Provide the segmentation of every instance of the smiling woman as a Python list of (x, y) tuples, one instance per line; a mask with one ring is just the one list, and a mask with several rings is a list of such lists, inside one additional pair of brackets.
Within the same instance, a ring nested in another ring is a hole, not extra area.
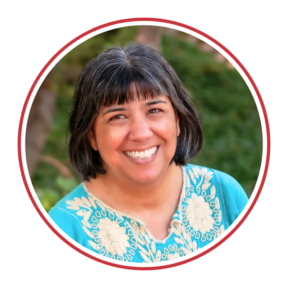
[(124, 48), (112, 48), (105, 51), (86, 65), (79, 78), (74, 94), (72, 111), (69, 124), (71, 135), (69, 146), (69, 153), (72, 165), (83, 183), (54, 206), (49, 214), (59, 227), (73, 239), (94, 252), (117, 260), (136, 262), (159, 262), (184, 256), (210, 243), (232, 224), (247, 203), (247, 196), (239, 184), (232, 177), (219, 171), (193, 165), (187, 165), (187, 161), (198, 153), (202, 146), (203, 135), (199, 118), (188, 93), (172, 68), (158, 52), (150, 48), (138, 45), (131, 45)]
[[(111, 184), (115, 178), (125, 184), (128, 179), (130, 184), (135, 183), (135, 189), (139, 189), (139, 184), (145, 189), (156, 181), (162, 181), (161, 177), (165, 177), (167, 167), (171, 168), (169, 164), (175, 153), (176, 147), (176, 140), (179, 133), (179, 121), (176, 117), (171, 103), (168, 97), (164, 96), (158, 96), (157, 99), (151, 99), (137, 98), (136, 90), (134, 87), (135, 100), (122, 105), (113, 105), (108, 108), (101, 109), (99, 115), (95, 121), (94, 129), (87, 134), (92, 148), (96, 151), (101, 151), (101, 156), (107, 172), (104, 176), (105, 180), (111, 178)], [(101, 178), (97, 176), (97, 181)], [(165, 167), (165, 171), (161, 170)]]

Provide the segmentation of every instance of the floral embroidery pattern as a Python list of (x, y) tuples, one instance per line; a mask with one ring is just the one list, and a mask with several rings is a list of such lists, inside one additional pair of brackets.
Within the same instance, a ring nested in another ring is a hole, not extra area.
[(179, 254), (187, 255), (197, 250), (197, 242), (194, 240), (193, 242), (189, 231), (187, 234), (187, 230), (185, 226), (178, 223), (175, 223), (173, 229), (172, 227), (172, 232), (178, 236), (179, 237), (174, 237), (175, 242), (181, 245), (182, 245), (179, 250)]
[(198, 196), (194, 193), (193, 192), (192, 197), (192, 198), (187, 201), (188, 205), (188, 206), (186, 210), (186, 216), (188, 220), (190, 225), (195, 231), (199, 231), (200, 230), (202, 234), (204, 234), (209, 231), (213, 228), (214, 220), (210, 215), (213, 213), (209, 205), (204, 199), (202, 196)]
[[(207, 168), (199, 169), (196, 165), (188, 171), (188, 175), (186, 175), (186, 192), (183, 201), (186, 205), (182, 205), (182, 219), (184, 224), (192, 237), (196, 239), (200, 239), (201, 242), (211, 241), (223, 233), (224, 229), (223, 225), (219, 228), (222, 222), (222, 213), (221, 213), (219, 200), (216, 196), (216, 190), (215, 186), (211, 185), (210, 181), (213, 177), (213, 172), (208, 172)], [(193, 184), (191, 186), (191, 180)]]
[(134, 237), (137, 248), (140, 250), (140, 254), (146, 263), (156, 262), (160, 262), (161, 258), (161, 251), (159, 250), (158, 249), (156, 253), (156, 245), (154, 241), (149, 237), (147, 232), (144, 226), (140, 225), (140, 227), (132, 218), (131, 220), (132, 232)]
[(108, 218), (103, 218), (105, 219), (100, 219), (100, 220), (97, 226), (99, 229), (98, 235), (99, 235), (101, 245), (104, 246), (107, 252), (113, 254), (111, 255), (116, 255), (123, 256), (123, 254), (127, 252), (126, 248), (131, 246), (127, 240), (129, 240), (129, 236), (126, 233), (126, 231), (124, 227), (120, 227), (118, 223), (116, 221), (112, 221)]
[(158, 241), (153, 238), (147, 229), (144, 223), (139, 222), (114, 210), (101, 202), (87, 191), (87, 197), (75, 197), (74, 200), (66, 201), (68, 205), (67, 209), (76, 210), (76, 214), (80, 217), (83, 229), (90, 239), (88, 242), (92, 248), (102, 255), (114, 259), (125, 261), (133, 261), (133, 257), (141, 257), (146, 263), (157, 262), (174, 259), (187, 255), (197, 250), (223, 233), (222, 216), (219, 199), (216, 196), (216, 189), (210, 182), (213, 177), (213, 172), (210, 172), (205, 168), (200, 169), (194, 165), (185, 176), (184, 186), (179, 205), (175, 214), (179, 218), (172, 220), (166, 242), (174, 244), (167, 245), (162, 241)]

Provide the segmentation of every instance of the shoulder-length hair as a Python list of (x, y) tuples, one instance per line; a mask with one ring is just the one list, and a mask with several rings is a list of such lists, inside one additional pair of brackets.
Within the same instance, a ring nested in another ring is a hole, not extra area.
[(197, 155), (202, 146), (203, 140), (203, 134), (199, 117), (197, 112), (191, 101), (191, 97), (185, 88), (173, 69), (160, 53), (148, 47), (135, 44), (121, 48), (117, 47), (106, 50), (86, 64), (78, 79), (73, 98), (73, 104), (68, 126), (71, 134), (69, 142), (69, 155), (73, 168), (82, 181), (96, 178), (97, 174), (105, 174), (101, 157), (98, 151), (94, 151), (90, 145), (87, 134), (93, 127), (94, 122), (102, 106), (109, 106), (113, 104), (122, 104), (134, 100), (134, 96), (132, 92), (132, 82), (135, 86), (137, 95), (146, 98), (162, 95), (169, 97), (175, 112), (179, 120), (180, 134), (177, 139), (177, 144), (175, 154), (172, 160), (178, 165), (185, 165), (189, 159)]

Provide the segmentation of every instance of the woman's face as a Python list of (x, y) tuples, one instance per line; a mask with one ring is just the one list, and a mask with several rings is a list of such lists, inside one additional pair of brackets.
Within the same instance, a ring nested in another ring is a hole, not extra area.
[(88, 135), (90, 143), (93, 149), (99, 151), (105, 168), (107, 172), (104, 176), (112, 177), (123, 181), (130, 181), (140, 184), (148, 184), (156, 181), (165, 175), (172, 159), (175, 153), (177, 138), (180, 132), (179, 123), (169, 98), (165, 96), (161, 96), (144, 100), (143, 96), (138, 99), (135, 95), (135, 100), (121, 105), (116, 104), (108, 107), (102, 107), (98, 116), (94, 124), (94, 131), (90, 131)]

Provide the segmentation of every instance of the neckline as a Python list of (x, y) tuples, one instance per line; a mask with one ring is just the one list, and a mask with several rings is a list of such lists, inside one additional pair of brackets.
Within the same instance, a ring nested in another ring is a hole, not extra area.
[(181, 202), (182, 204), (183, 199), (185, 196), (185, 189), (187, 186), (185, 174), (185, 167), (181, 165), (182, 175), (182, 186), (178, 204), (176, 209), (172, 217), (170, 222), (170, 226), (168, 230), (168, 235), (162, 240), (157, 239), (152, 235), (150, 231), (147, 227), (146, 223), (142, 220), (132, 215), (127, 214), (117, 210), (113, 208), (104, 202), (102, 201), (89, 190), (86, 185), (86, 181), (82, 182), (82, 185), (84, 189), (84, 191), (96, 201), (98, 202), (107, 209), (112, 211), (112, 212), (121, 216), (123, 216), (129, 219), (132, 219), (137, 222), (143, 226), (144, 226), (146, 232), (153, 241), (156, 242), (160, 243), (165, 244), (166, 240), (169, 239), (172, 233), (170, 227), (175, 223), (182, 223)]

